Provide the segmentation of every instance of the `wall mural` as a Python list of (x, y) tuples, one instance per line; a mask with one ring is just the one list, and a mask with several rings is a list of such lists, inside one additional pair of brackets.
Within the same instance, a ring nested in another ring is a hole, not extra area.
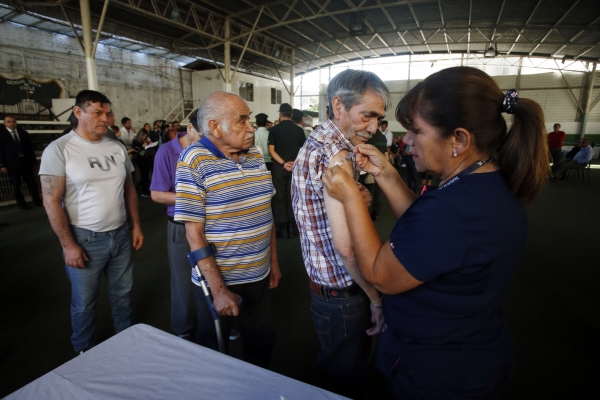
[(56, 79), (42, 80), (27, 76), (13, 76), (11, 77), (0, 74), (0, 114), (9, 113), (14, 114), (18, 120), (34, 119), (41, 120), (53, 120), (51, 111), (52, 103), (52, 99), (62, 98), (65, 92), (63, 88)]

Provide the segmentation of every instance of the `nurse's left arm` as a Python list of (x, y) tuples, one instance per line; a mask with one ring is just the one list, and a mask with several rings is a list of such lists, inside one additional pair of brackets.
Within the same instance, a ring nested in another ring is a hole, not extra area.
[[(361, 264), (359, 256), (359, 264), (366, 279), (370, 281), (380, 292), (387, 294), (396, 294), (404, 292), (414, 288), (424, 283), (418, 280), (411, 275), (401, 263), (393, 252), (388, 240), (381, 247), (372, 266)], [(360, 255), (360, 250), (357, 251)]]

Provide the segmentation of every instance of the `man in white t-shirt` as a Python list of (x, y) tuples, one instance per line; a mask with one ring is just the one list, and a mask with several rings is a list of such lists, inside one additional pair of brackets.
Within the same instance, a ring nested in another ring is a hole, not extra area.
[[(142, 246), (143, 240), (139, 217), (137, 196), (131, 175), (134, 168), (122, 143), (106, 138), (110, 101), (101, 93), (90, 90), (82, 90), (77, 96), (73, 112), (78, 121), (77, 127), (69, 133), (52, 142), (43, 152), (40, 171), (44, 205), (51, 225), (62, 246), (67, 274), (72, 284), (71, 315), (73, 333), (70, 339), (76, 352), (81, 353), (94, 346), (95, 313), (101, 275), (106, 275), (114, 326), (117, 333), (132, 325), (132, 314), (130, 295), (133, 283), (132, 270), (132, 245), (137, 250)], [(126, 219), (126, 209), (129, 213), (133, 227), (131, 240)]]
[(132, 126), (132, 122), (128, 117), (124, 117), (121, 121), (123, 126), (120, 130), (120, 137), (121, 141), (125, 144), (126, 148), (131, 148), (132, 140), (134, 139), (136, 132)]
[(381, 128), (380, 128), (382, 132), (386, 138), (386, 143), (388, 150), (388, 152), (392, 144), (393, 138), (393, 134), (388, 128), (388, 121), (386, 120), (382, 120), (381, 123)]
[(272, 159), (268, 151), (268, 140), (269, 132), (266, 127), (268, 122), (268, 117), (265, 113), (260, 113), (256, 115), (256, 124), (258, 127), (254, 134), (255, 142), (255, 146), (260, 149), (264, 159), (267, 170), (272, 171)]

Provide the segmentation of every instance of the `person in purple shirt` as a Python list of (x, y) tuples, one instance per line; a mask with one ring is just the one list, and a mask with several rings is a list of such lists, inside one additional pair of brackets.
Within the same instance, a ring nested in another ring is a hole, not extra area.
[(192, 340), (194, 327), (195, 316), (192, 299), (192, 285), (190, 277), (190, 267), (186, 257), (190, 249), (186, 237), (185, 224), (173, 220), (175, 203), (175, 185), (176, 169), (180, 154), (186, 147), (199, 140), (201, 136), (197, 123), (197, 110), (194, 110), (190, 117), (190, 122), (187, 127), (187, 131), (177, 133), (176, 140), (171, 140), (159, 148), (154, 161), (154, 170), (150, 187), (152, 201), (167, 205), (167, 212), (168, 256), (171, 275), (171, 328), (176, 335), (188, 340)]

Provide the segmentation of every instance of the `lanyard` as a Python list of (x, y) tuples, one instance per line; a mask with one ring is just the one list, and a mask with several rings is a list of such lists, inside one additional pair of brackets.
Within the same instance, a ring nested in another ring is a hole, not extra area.
[(482, 160), (478, 161), (459, 173), (459, 174), (450, 179), (450, 180), (438, 188), (438, 190), (442, 189), (452, 184), (470, 174), (481, 167), (487, 163), (492, 162), (494, 158), (491, 158), (487, 160)]
[(431, 186), (424, 186), (421, 195), (426, 192), (430, 192), (434, 190), (439, 190), (444, 188), (454, 183), (468, 175), (474, 171), (478, 169), (487, 163), (494, 161), (492, 156), (489, 160), (482, 160), (478, 161), (459, 173), (459, 174), (455, 176), (443, 185), (439, 187)]

